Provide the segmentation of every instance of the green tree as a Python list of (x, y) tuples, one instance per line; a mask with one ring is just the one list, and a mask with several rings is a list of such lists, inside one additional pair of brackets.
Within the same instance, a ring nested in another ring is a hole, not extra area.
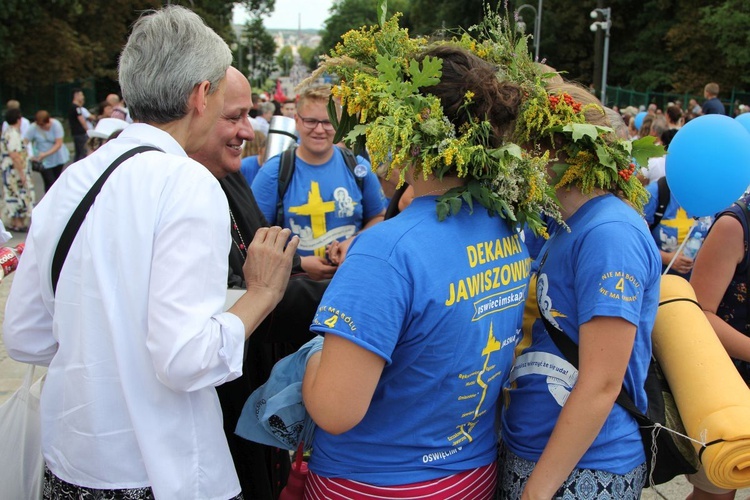
[[(43, 86), (91, 78), (108, 78), (116, 81), (117, 60), (134, 21), (146, 10), (159, 8), (166, 3), (181, 4), (195, 11), (218, 33), (229, 43), (235, 39), (231, 28), (233, 0), (111, 0), (96, 2), (77, 0), (4, 0), (0, 13), (0, 82), (23, 91), (34, 86)], [(274, 0), (246, 0), (243, 4), (249, 5), (257, 12), (268, 12), (273, 9)]]
[(113, 0), (106, 2), (85, 2), (78, 0), (61, 0), (54, 2), (39, 0), (7, 0), (0, 12), (0, 73), (3, 83), (22, 90), (34, 86), (41, 86), (93, 77), (115, 77), (117, 57), (127, 39), (130, 25), (135, 21), (142, 10), (158, 7), (160, 3), (156, 0)]
[[(340, 40), (342, 35), (350, 30), (378, 24), (377, 9), (378, 0), (336, 0), (330, 10), (331, 16), (326, 20), (324, 28), (321, 32), (321, 40), (318, 50), (318, 54), (327, 54)], [(409, 9), (409, 2), (405, 0), (388, 0), (388, 11), (389, 17), (396, 12), (401, 12), (405, 14), (401, 21), (401, 26), (411, 28)]]
[(276, 45), (273, 38), (264, 27), (262, 18), (256, 17), (247, 22), (243, 30), (242, 40), (247, 50), (248, 57), (248, 64), (250, 80), (253, 87), (258, 89), (263, 88), (271, 73), (276, 69), (274, 57), (276, 50)]
[(485, 4), (492, 10), (496, 10), (500, 0), (464, 0), (460, 1), (428, 0), (412, 0), (410, 10), (414, 31), (425, 35), (442, 34), (442, 29), (453, 30), (460, 28), (468, 28), (482, 20), (485, 10)]
[(316, 49), (306, 46), (298, 46), (298, 54), (303, 64), (311, 71), (317, 68), (318, 58), (316, 53)]
[(293, 52), (291, 47), (287, 45), (281, 48), (278, 53), (275, 60), (278, 67), (281, 70), (282, 76), (288, 76), (292, 66), (294, 62), (294, 57)]

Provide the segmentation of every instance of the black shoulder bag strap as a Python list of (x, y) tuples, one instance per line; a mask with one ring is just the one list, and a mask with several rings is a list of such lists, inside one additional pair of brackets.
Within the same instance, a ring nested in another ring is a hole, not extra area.
[(51, 271), (51, 278), (53, 294), (55, 294), (62, 267), (72, 244), (90, 208), (106, 180), (117, 167), (126, 160), (139, 153), (152, 150), (161, 151), (160, 149), (152, 146), (140, 146), (128, 151), (119, 157), (104, 171), (100, 177), (89, 190), (73, 213), (69, 221), (64, 229), (57, 246), (53, 257)]
[[(550, 337), (565, 358), (577, 369), (579, 363), (578, 346), (574, 341), (564, 334), (564, 332), (550, 323), (540, 310), (540, 316)], [(615, 402), (621, 406), (634, 416), (637, 420), (641, 421), (647, 418), (636, 406), (625, 390), (623, 385)]]

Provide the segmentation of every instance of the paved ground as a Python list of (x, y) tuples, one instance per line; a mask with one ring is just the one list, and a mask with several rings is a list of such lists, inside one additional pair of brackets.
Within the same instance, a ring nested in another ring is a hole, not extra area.
[[(7, 356), (2, 339), (0, 334), (0, 404), (6, 401), (21, 384), (27, 369), (27, 365), (14, 361)], [(675, 500), (683, 499), (692, 491), (689, 483), (681, 476), (666, 484), (658, 486), (654, 489), (646, 488), (641, 496), (645, 500), (656, 500), (660, 499)], [(2, 329), (2, 322), (4, 318), (5, 304), (15, 274), (11, 274), (0, 283), (0, 333)], [(25, 240), (25, 234), (15, 233), (13, 239), (5, 245), (13, 246)], [(743, 489), (737, 494), (736, 499), (750, 499), (750, 489)], [(37, 368), (35, 376), (40, 378), (45, 370)], [(37, 173), (34, 173), (38, 186), (42, 185)], [(37, 188), (37, 200), (41, 199), (41, 192)]]

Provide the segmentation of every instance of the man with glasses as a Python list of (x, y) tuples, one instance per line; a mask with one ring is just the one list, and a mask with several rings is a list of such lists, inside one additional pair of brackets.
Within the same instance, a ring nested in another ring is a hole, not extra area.
[[(329, 246), (340, 241), (345, 250), (354, 235), (384, 219), (386, 200), (377, 177), (364, 159), (359, 158), (355, 168), (346, 167), (344, 152), (333, 146), (335, 131), (328, 117), (327, 106), (331, 90), (330, 85), (315, 85), (302, 90), (298, 101), (295, 120), (299, 141), (295, 154), (293, 174), (283, 195), (284, 220), (277, 220), (277, 204), (279, 196), (279, 177), (280, 155), (268, 160), (253, 181), (252, 190), (268, 222), (289, 228), (301, 238), (298, 252), (302, 257), (302, 268), (314, 279), (329, 279), (336, 271), (337, 258), (328, 253)], [(358, 184), (357, 177), (365, 181)]]

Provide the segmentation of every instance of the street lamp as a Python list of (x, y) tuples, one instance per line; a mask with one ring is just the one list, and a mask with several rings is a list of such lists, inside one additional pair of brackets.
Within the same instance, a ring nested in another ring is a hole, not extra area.
[(598, 19), (600, 15), (604, 17), (604, 21), (597, 21), (591, 24), (590, 28), (593, 33), (601, 29), (605, 31), (603, 62), (601, 89), (601, 103), (606, 106), (607, 71), (608, 67), (608, 57), (610, 36), (611, 20), (611, 8), (607, 7), (608, 8), (597, 8), (590, 12), (590, 17), (593, 19)]
[[(528, 8), (532, 10), (534, 14), (533, 42), (535, 53), (535, 60), (539, 61), (539, 46), (541, 30), (542, 6), (544, 0), (539, 0), (536, 8), (532, 5), (528, 4), (524, 4), (518, 7), (515, 12), (517, 19), (520, 13), (524, 8)], [(525, 23), (519, 23), (519, 25), (525, 26)]]

